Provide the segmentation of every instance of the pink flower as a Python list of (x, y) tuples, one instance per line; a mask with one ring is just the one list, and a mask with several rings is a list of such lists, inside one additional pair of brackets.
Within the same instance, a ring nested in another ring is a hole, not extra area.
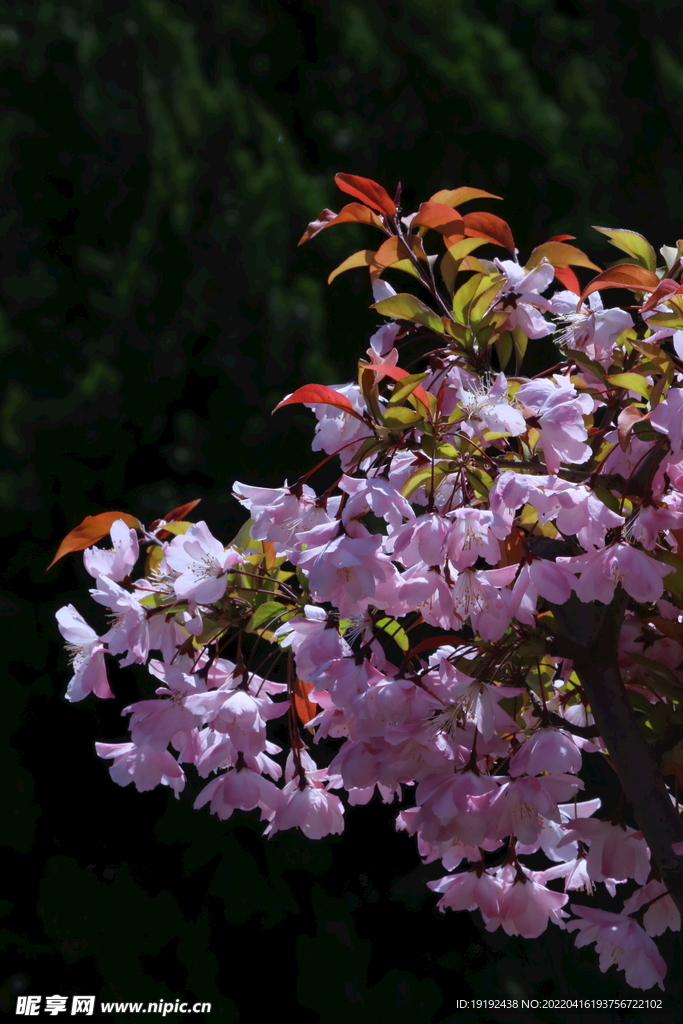
[(538, 421), (539, 443), (543, 451), (549, 473), (558, 473), (561, 462), (580, 464), (588, 460), (592, 453), (586, 441), (588, 434), (582, 418), (593, 410), (593, 399), (588, 395), (578, 395), (571, 381), (556, 373), (551, 379), (530, 380), (521, 387), (516, 398), (527, 407), (530, 415)]
[(680, 450), (683, 440), (683, 390), (679, 387), (671, 387), (666, 398), (656, 406), (650, 417), (651, 426), (656, 430), (668, 436), (673, 450)]
[(632, 878), (641, 885), (645, 883), (650, 872), (650, 861), (648, 848), (641, 834), (627, 826), (616, 826), (607, 821), (600, 821), (594, 818), (577, 818), (562, 825), (568, 836), (558, 844), (558, 849), (578, 839), (590, 846), (587, 861), (588, 872), (593, 881), (613, 880), (619, 882), (624, 882)]
[(392, 532), (398, 529), (405, 519), (415, 520), (415, 514), (410, 504), (390, 482), (380, 477), (372, 477), (365, 479), (354, 478), (344, 475), (338, 486), (350, 496), (344, 508), (343, 519), (345, 524), (355, 518), (360, 518), (370, 510), (378, 517), (384, 518)]
[(111, 698), (113, 694), (109, 687), (104, 659), (105, 646), (95, 632), (85, 621), (80, 614), (71, 604), (58, 610), (56, 616), (60, 632), (66, 641), (67, 649), (71, 656), (74, 673), (68, 685), (66, 699), (73, 702), (81, 701), (90, 692), (101, 698)]
[(650, 557), (638, 549), (624, 542), (619, 542), (603, 549), (574, 557), (561, 557), (556, 560), (565, 565), (573, 572), (581, 571), (581, 575), (575, 586), (577, 596), (584, 602), (597, 601), (607, 604), (611, 603), (616, 585), (621, 583), (626, 592), (639, 602), (654, 602), (660, 598), (663, 592), (663, 578), (671, 572), (671, 567)]
[(507, 379), (503, 373), (499, 373), (493, 385), (487, 389), (477, 384), (470, 387), (462, 387), (458, 389), (458, 398), (469, 423), (476, 428), (502, 434), (517, 436), (526, 432), (526, 424), (524, 418), (518, 409), (511, 405), (507, 396)]
[(266, 748), (266, 724), (268, 720), (282, 716), (287, 710), (288, 706), (287, 702), (274, 703), (268, 697), (256, 697), (242, 689), (233, 689), (228, 686), (223, 686), (219, 689), (191, 695), (185, 698), (185, 707), (194, 715), (211, 724), (214, 728), (227, 734), (238, 751), (255, 756)]
[(473, 629), (485, 640), (498, 640), (508, 627), (511, 619), (510, 604), (510, 592), (504, 589), (513, 578), (517, 570), (517, 566), (513, 565), (499, 569), (476, 571), (468, 568), (459, 573), (453, 588), (453, 599), (455, 615), (463, 622), (469, 618)]
[(214, 779), (205, 786), (193, 804), (196, 810), (210, 801), (210, 811), (217, 814), (221, 820), (229, 819), (236, 808), (247, 811), (258, 807), (269, 816), (281, 805), (282, 793), (274, 784), (255, 772), (245, 768), (241, 770), (232, 769)]
[(479, 908), (485, 921), (499, 917), (503, 887), (499, 878), (483, 870), (471, 869), (458, 874), (446, 876), (436, 881), (427, 883), (430, 889), (443, 894), (437, 905), (443, 912), (446, 908), (456, 911), (473, 911)]
[(122, 580), (129, 575), (139, 556), (139, 548), (136, 529), (129, 529), (123, 520), (117, 520), (111, 525), (110, 534), (113, 545), (113, 549), (109, 551), (95, 547), (88, 548), (83, 552), (84, 564), (87, 571), (93, 577), (105, 576), (117, 582)]
[(146, 609), (140, 605), (140, 599), (144, 596), (143, 592), (131, 593), (106, 577), (102, 576), (97, 579), (98, 587), (89, 591), (96, 602), (110, 609), (113, 614), (113, 623), (111, 628), (102, 638), (111, 654), (125, 654), (120, 664), (123, 668), (133, 663), (145, 663), (149, 653), (149, 633)]
[(625, 972), (626, 982), (634, 988), (648, 989), (656, 984), (663, 990), (663, 980), (666, 974), (666, 965), (653, 941), (633, 918), (590, 907), (572, 905), (568, 908), (579, 918), (566, 923), (567, 931), (577, 931), (576, 944), (578, 948), (595, 941), (601, 970), (605, 972), (614, 964)]
[(539, 294), (551, 285), (554, 275), (554, 268), (548, 263), (544, 262), (529, 272), (513, 261), (502, 261), (495, 259), (495, 264), (507, 279), (495, 306), (509, 313), (504, 327), (510, 331), (516, 326), (520, 327), (528, 337), (534, 339), (543, 337), (553, 332), (553, 326), (544, 319), (539, 309), (550, 310), (552, 305)]
[(174, 581), (175, 593), (179, 599), (187, 599), (203, 604), (211, 604), (221, 599), (227, 587), (227, 574), (230, 568), (242, 561), (242, 556), (233, 548), (224, 549), (223, 545), (211, 535), (205, 522), (199, 522), (190, 526), (186, 534), (175, 537), (166, 550), (165, 555), (165, 563), (179, 576)]
[(302, 790), (297, 779), (292, 779), (282, 790), (282, 801), (266, 830), (267, 836), (279, 831), (299, 826), (309, 839), (319, 839), (329, 834), (340, 834), (344, 827), (344, 808), (339, 798), (319, 784), (307, 784)]
[(473, 565), (481, 556), (489, 565), (496, 566), (500, 560), (501, 555), (499, 542), (505, 539), (509, 533), (509, 526), (493, 512), (482, 509), (465, 507), (458, 509), (448, 515), (450, 530), (448, 537), (448, 555), (456, 569), (461, 570)]
[(503, 894), (500, 901), (498, 920), (494, 919), (487, 924), (487, 929), (492, 930), (500, 924), (508, 935), (520, 935), (526, 938), (536, 938), (545, 931), (550, 921), (561, 926), (563, 918), (567, 916), (561, 909), (569, 900), (565, 894), (552, 891), (536, 879), (536, 873), (525, 873), (525, 883), (517, 876), (511, 885), (503, 889)]
[(623, 909), (625, 913), (632, 914), (647, 904), (652, 903), (643, 915), (643, 925), (648, 935), (653, 937), (662, 934), (668, 929), (675, 932), (681, 929), (681, 915), (675, 903), (662, 881), (653, 879), (645, 885), (634, 892), (624, 903)]
[(599, 362), (606, 368), (610, 366), (616, 341), (623, 331), (633, 327), (633, 320), (626, 311), (618, 308), (604, 310), (599, 294), (593, 293), (579, 311), (576, 311), (577, 297), (574, 293), (564, 291), (553, 296), (551, 300), (553, 310), (568, 327), (555, 342), (559, 344), (566, 344), (570, 349), (584, 352), (592, 359)]
[(543, 817), (560, 823), (561, 817), (557, 802), (567, 800), (584, 787), (583, 781), (571, 774), (522, 777), (516, 779), (503, 779), (500, 785), (500, 792), (493, 809), (490, 837), (502, 839), (514, 834), (524, 844), (533, 844), (540, 834)]
[(569, 736), (559, 730), (551, 728), (540, 728), (519, 748), (510, 761), (509, 773), (513, 778), (522, 775), (536, 775), (545, 772), (555, 775), (567, 772), (576, 774), (580, 771), (582, 760), (580, 752)]
[(171, 753), (166, 750), (158, 750), (130, 743), (111, 744), (97, 742), (95, 746), (98, 756), (106, 759), (113, 758), (113, 763), (110, 768), (110, 774), (114, 782), (122, 786), (134, 783), (139, 792), (151, 790), (161, 783), (170, 786), (177, 796), (186, 783), (184, 773)]

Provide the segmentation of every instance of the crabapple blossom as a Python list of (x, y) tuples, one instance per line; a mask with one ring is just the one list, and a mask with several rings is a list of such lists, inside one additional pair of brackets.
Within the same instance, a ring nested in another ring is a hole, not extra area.
[(71, 656), (74, 674), (67, 687), (66, 698), (73, 702), (82, 700), (91, 692), (101, 698), (109, 698), (113, 696), (108, 683), (104, 655), (107, 648), (95, 631), (88, 625), (80, 614), (71, 604), (58, 610), (56, 614), (59, 630), (67, 644), (67, 649)]
[[(146, 791), (163, 784), (185, 799), (185, 774), (202, 787), (193, 805), (222, 819), (259, 809), (267, 837), (294, 827), (311, 840), (338, 833), (375, 798), (396, 807), (396, 827), (414, 836), (418, 855), (448, 873), (431, 885), (441, 910), (480, 910), (487, 929), (534, 939), (553, 926), (575, 930), (577, 946), (595, 943), (602, 971), (615, 963), (635, 988), (662, 986), (666, 968), (652, 938), (680, 927), (683, 832), (678, 795), (683, 668), (683, 376), (673, 355), (681, 356), (680, 260), (654, 273), (633, 262), (583, 282), (592, 260), (557, 238), (540, 244), (524, 266), (505, 222), (491, 215), (463, 219), (435, 197), (418, 215), (404, 217), (378, 183), (343, 174), (337, 179), (368, 205), (368, 226), (380, 224), (392, 250), (417, 254), (391, 270), (409, 269), (421, 294), (399, 293), (382, 278), (384, 256), (365, 260), (382, 325), (365, 341), (357, 381), (336, 386), (304, 385), (277, 406), (301, 403), (316, 415), (313, 450), (327, 454), (299, 479), (269, 488), (236, 481), (232, 494), (252, 518), (227, 547), (185, 504), (146, 527), (128, 512), (90, 516), (64, 539), (57, 556), (79, 550), (95, 585), (90, 592), (110, 626), (92, 628), (71, 603), (56, 613), (74, 667), (65, 698), (111, 697), (104, 660), (147, 668), (138, 698), (124, 701), (130, 741), (95, 744), (115, 783)], [(588, 776), (583, 756), (597, 753), (624, 792), (623, 807), (578, 798)], [(506, 245), (515, 260), (453, 256), (461, 242)], [(556, 330), (561, 361), (540, 373), (534, 341)], [(627, 278), (640, 306), (603, 308), (600, 289), (622, 287)], [(621, 913), (567, 904), (568, 892), (621, 901)], [(427, 224), (437, 214), (468, 229), (449, 238)], [(309, 226), (306, 239), (334, 224), (328, 209)], [(446, 240), (446, 256), (431, 251), (435, 235)], [(436, 194), (458, 203), (459, 189)], [(113, 550), (95, 546), (109, 533)], [(622, 900), (623, 885), (639, 886)]]

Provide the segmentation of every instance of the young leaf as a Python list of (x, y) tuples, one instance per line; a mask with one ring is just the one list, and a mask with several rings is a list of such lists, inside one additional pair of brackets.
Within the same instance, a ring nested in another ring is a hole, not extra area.
[(309, 721), (317, 715), (318, 705), (309, 699), (309, 693), (314, 688), (313, 684), (304, 682), (296, 677), (292, 687), (294, 706), (297, 716), (302, 725), (306, 726)]
[(188, 514), (201, 502), (201, 499), (196, 499), (188, 503), (182, 505), (165, 514), (162, 518), (167, 523), (183, 519)]
[(625, 407), (620, 413), (617, 422), (617, 428), (619, 443), (622, 450), (627, 451), (632, 431), (635, 424), (643, 419), (643, 413), (634, 405)]
[(339, 275), (349, 269), (371, 265), (376, 254), (373, 250), (366, 249), (358, 251), (348, 257), (330, 273), (327, 280), (329, 285)]
[(631, 391), (635, 391), (646, 399), (650, 398), (650, 387), (642, 376), (634, 372), (625, 372), (605, 376), (605, 380), (611, 385)]
[(502, 201), (502, 197), (487, 192), (477, 188), (465, 186), (450, 190), (445, 189), (438, 192), (431, 197), (429, 201), (446, 205), (455, 208), (464, 203), (477, 198), (490, 198)]
[(441, 320), (433, 311), (413, 295), (408, 293), (401, 293), (376, 303), (371, 306), (384, 316), (396, 319), (402, 319), (417, 322), (439, 334), (444, 334), (444, 329)]
[(421, 203), (416, 215), (411, 220), (411, 228), (421, 226), (435, 230), (444, 235), (453, 236), (464, 236), (464, 219), (447, 205), (431, 201)]
[(130, 527), (138, 529), (142, 526), (137, 518), (128, 513), (114, 511), (101, 513), (94, 516), (87, 516), (80, 524), (70, 531), (62, 541), (54, 557), (48, 566), (46, 572), (58, 561), (67, 554), (88, 548), (107, 535), (115, 521), (122, 520)]
[(533, 250), (529, 259), (526, 264), (526, 269), (533, 269), (545, 259), (556, 268), (565, 268), (569, 266), (581, 266), (598, 271), (602, 269), (594, 263), (578, 248), (560, 241), (549, 241), (538, 246)]
[(574, 271), (567, 267), (563, 268), (555, 267), (555, 279), (559, 281), (566, 289), (574, 293), (578, 298), (581, 294), (581, 288), (580, 283)]
[(652, 309), (671, 295), (682, 290), (678, 283), (668, 277), (660, 282), (640, 310), (641, 314), (646, 311)]
[(463, 218), (465, 225), (465, 235), (472, 237), (481, 237), (495, 244), (508, 249), (511, 254), (515, 254), (515, 245), (510, 227), (501, 217), (485, 212), (466, 213)]
[(370, 265), (371, 278), (376, 278), (387, 268), (395, 266), (403, 261), (408, 261), (414, 274), (415, 272), (410, 261), (410, 252), (406, 244), (397, 236), (392, 236), (384, 241), (374, 255)]
[(336, 219), (338, 215), (332, 210), (324, 208), (319, 215), (318, 218), (309, 223), (301, 238), (297, 245), (300, 246), (312, 238)]
[(617, 288), (624, 288), (635, 291), (654, 291), (660, 283), (656, 274), (638, 265), (626, 263), (618, 265), (610, 268), (597, 275), (587, 286), (580, 295), (582, 300), (595, 291)]
[(641, 266), (653, 272), (656, 268), (657, 259), (653, 248), (644, 236), (634, 231), (626, 229), (610, 229), (593, 225), (593, 229), (608, 237), (613, 245), (629, 255)]
[(335, 182), (340, 189), (348, 194), (360, 199), (370, 207), (390, 217), (395, 216), (396, 212), (395, 204), (383, 187), (370, 179), (345, 173), (337, 173), (335, 177)]
[[(413, 377), (407, 371), (399, 367), (386, 364), (371, 364), (360, 362), (359, 367), (363, 370), (368, 370), (373, 371), (381, 376), (387, 376), (396, 381), (400, 381), (408, 377)], [(429, 396), (418, 382), (411, 392), (414, 398), (423, 404), (428, 411), (430, 407)], [(393, 301), (393, 297), (389, 299), (381, 301), (386, 302)]]
[(273, 413), (284, 406), (291, 404), (324, 404), (334, 406), (364, 422), (363, 418), (353, 407), (349, 399), (332, 388), (321, 384), (309, 384), (301, 387), (281, 401), (274, 409)]

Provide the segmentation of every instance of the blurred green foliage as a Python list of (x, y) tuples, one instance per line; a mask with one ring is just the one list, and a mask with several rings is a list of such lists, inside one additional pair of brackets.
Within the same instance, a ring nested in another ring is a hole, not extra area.
[[(130, 999), (196, 992), (228, 1020), (250, 1019), (248, 965), (279, 956), (283, 1006), (300, 1004), (302, 1020), (338, 1021), (364, 1006), (363, 1018), (445, 1022), (458, 995), (622, 991), (620, 978), (599, 975), (591, 951), (580, 961), (567, 936), (533, 944), (484, 935), (462, 918), (439, 919), (421, 877), (414, 893), (399, 882), (418, 861), (411, 840), (391, 835), (390, 812), (353, 811), (350, 838), (316, 845), (292, 835), (265, 846), (249, 819), (225, 826), (155, 793), (145, 797), (115, 788), (92, 751), (92, 738), (117, 739), (123, 731), (117, 707), (66, 707), (62, 698), (68, 671), (51, 617), (57, 605), (74, 600), (83, 611), (84, 575), (74, 559), (43, 575), (60, 537), (86, 514), (108, 508), (127, 509), (148, 520), (195, 496), (214, 531), (235, 531), (241, 514), (229, 495), (234, 478), (274, 484), (309, 467), (309, 413), (268, 413), (283, 395), (305, 381), (335, 382), (348, 376), (373, 324), (365, 276), (347, 274), (326, 291), (325, 276), (365, 229), (349, 225), (297, 252), (302, 227), (324, 206), (339, 207), (331, 179), (338, 169), (374, 177), (391, 191), (400, 178), (411, 203), (446, 185), (471, 184), (511, 197), (504, 209), (523, 252), (555, 232), (575, 232), (596, 258), (609, 258), (605, 240), (589, 232), (589, 223), (627, 226), (645, 233), (657, 247), (681, 235), (683, 68), (678, 4), (604, 0), (408, 0), (371, 5), (345, 0), (185, 0), (73, 0), (69, 4), (19, 0), (0, 14), (0, 234), (2, 238), (0, 337), (4, 381), (0, 404), (0, 529), (7, 555), (0, 609), (6, 628), (4, 837), (13, 885), (1, 907), (7, 979), (0, 997), (10, 1007), (19, 991), (97, 992)], [(124, 676), (114, 681), (124, 699), (134, 693)], [(319, 979), (336, 956), (333, 985)]]

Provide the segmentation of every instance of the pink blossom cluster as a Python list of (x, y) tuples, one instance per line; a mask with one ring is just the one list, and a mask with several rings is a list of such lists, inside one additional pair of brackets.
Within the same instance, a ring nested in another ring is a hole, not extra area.
[[(153, 691), (122, 710), (129, 717), (130, 741), (96, 744), (115, 782), (145, 791), (161, 784), (181, 794), (190, 765), (206, 783), (194, 803), (223, 818), (258, 807), (268, 835), (297, 826), (312, 839), (343, 831), (345, 805), (367, 804), (374, 797), (397, 805), (397, 827), (415, 836), (422, 859), (442, 862), (446, 875), (431, 885), (443, 910), (479, 910), (486, 928), (533, 939), (551, 924), (576, 932), (576, 945), (595, 944), (603, 971), (615, 963), (634, 988), (662, 987), (666, 968), (652, 938), (682, 923), (642, 833), (595, 799), (582, 799), (582, 753), (606, 753), (572, 660), (552, 644), (555, 610), (571, 601), (609, 605), (619, 593), (626, 599), (618, 662), (628, 693), (643, 707), (674, 713), (683, 679), (683, 577), (679, 577), (677, 531), (683, 529), (683, 374), (663, 347), (676, 332), (659, 329), (657, 353), (636, 333), (631, 313), (561, 289), (550, 294), (556, 270), (546, 259), (530, 268), (497, 259), (489, 268), (491, 296), (482, 313), (501, 335), (539, 339), (558, 330), (563, 361), (543, 376), (514, 378), (460, 349), (437, 348), (422, 374), (399, 369), (407, 322), (391, 317), (374, 335), (356, 383), (289, 396), (311, 407), (317, 420), (313, 449), (341, 459), (337, 485), (319, 495), (306, 479), (274, 489), (236, 483), (233, 494), (249, 513), (249, 527), (227, 548), (201, 523), (159, 523), (136, 531), (118, 519), (111, 528), (112, 551), (90, 546), (84, 553), (85, 569), (96, 580), (90, 595), (109, 612), (110, 627), (100, 636), (70, 604), (56, 615), (74, 660), (66, 699), (110, 698), (106, 660), (147, 666)], [(628, 895), (617, 913), (575, 902), (602, 887), (613, 898)], [(278, 682), (270, 678), (261, 655), (268, 644), (288, 666)], [(316, 742), (337, 740), (337, 752), (325, 767), (316, 762)], [(374, 281), (377, 302), (400, 299), (386, 282)], [(664, 300), (651, 308), (660, 315), (672, 312)], [(147, 564), (136, 576), (142, 548)]]

